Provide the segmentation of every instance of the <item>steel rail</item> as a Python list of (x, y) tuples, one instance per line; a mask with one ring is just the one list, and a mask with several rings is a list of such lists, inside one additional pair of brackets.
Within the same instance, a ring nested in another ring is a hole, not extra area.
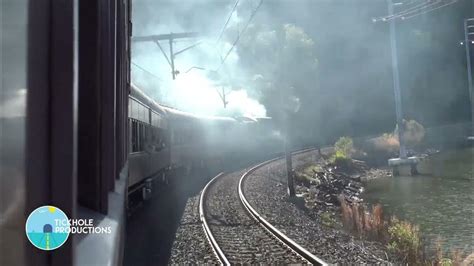
[[(307, 260), (311, 263), (317, 265), (328, 265), (328, 264), (304, 248), (288, 237), (283, 233), (277, 229), (261, 216), (250, 204), (245, 197), (243, 190), (243, 183), (246, 178), (253, 172), (259, 168), (270, 163), (283, 158), (284, 157), (278, 157), (259, 164), (253, 167), (243, 174), (239, 182), (238, 191), (240, 199), (242, 203), (245, 208), (254, 219), (263, 227), (281, 241), (291, 248), (295, 252)], [(316, 150), (313, 148), (310, 149), (306, 149), (299, 151), (291, 153), (293, 154), (298, 154)]]
[(225, 173), (221, 172), (210, 181), (206, 185), (203, 189), (200, 196), (199, 205), (199, 214), (205, 234), (213, 250), (221, 264), (226, 265), (230, 265), (229, 261), (228, 260), (223, 252), (219, 246), (212, 233), (206, 220), (205, 215), (204, 201), (205, 199), (207, 190), (210, 186), (213, 183), (220, 177), (224, 175), (224, 174)]
[[(256, 219), (257, 222), (277, 239), (281, 241), (296, 253), (305, 259), (310, 263), (318, 265), (326, 265), (328, 264), (318, 258), (289, 238), (270, 224), (253, 209), (246, 199), (242, 191), (243, 179), (248, 175), (260, 167), (264, 165), (275, 161), (284, 158), (284, 156), (280, 156), (269, 160), (268, 160), (253, 167), (244, 174), (239, 181), (238, 191), (241, 202), (252, 218)], [(226, 265), (231, 265), (224, 253), (215, 239), (211, 230), (207, 222), (205, 214), (204, 201), (206, 197), (208, 189), (218, 178), (224, 176), (224, 172), (221, 172), (207, 183), (201, 192), (199, 203), (199, 214), (205, 234), (213, 250), (221, 264)], [(299, 154), (316, 150), (316, 148), (308, 148), (293, 152), (292, 155)]]

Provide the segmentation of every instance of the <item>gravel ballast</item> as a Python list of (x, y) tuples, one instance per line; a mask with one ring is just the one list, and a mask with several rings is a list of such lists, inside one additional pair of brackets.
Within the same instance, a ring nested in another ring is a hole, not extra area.
[(198, 195), (188, 199), (181, 221), (176, 233), (176, 237), (173, 243), (171, 255), (169, 263), (172, 264), (186, 264), (184, 265), (193, 264), (218, 264), (219, 262), (205, 236), (199, 217), (199, 195)]
[(306, 263), (306, 261), (270, 234), (246, 213), (247, 212), (241, 204), (238, 193), (238, 183), (244, 171), (234, 172), (235, 173), (226, 174), (216, 180), (209, 188), (208, 194), (205, 200), (206, 216), (211, 232), (225, 255), (231, 264), (272, 264), (276, 263), (293, 264), (297, 263), (299, 264)]
[[(331, 204), (323, 204), (310, 209), (302, 207), (289, 199), (287, 195), (286, 178), (286, 167), (284, 159), (280, 159), (259, 168), (249, 175), (244, 184), (244, 193), (248, 201), (256, 210), (261, 215), (269, 222), (296, 242), (318, 257), (329, 263), (348, 264), (358, 264), (363, 263), (368, 264), (387, 263), (384, 248), (381, 244), (374, 242), (359, 239), (344, 231), (339, 225), (336, 218), (331, 225), (324, 225), (320, 216), (322, 210), (334, 217), (338, 216), (338, 210)], [(309, 164), (320, 162), (320, 157), (318, 151), (313, 151), (293, 155), (293, 168), (297, 169)]]

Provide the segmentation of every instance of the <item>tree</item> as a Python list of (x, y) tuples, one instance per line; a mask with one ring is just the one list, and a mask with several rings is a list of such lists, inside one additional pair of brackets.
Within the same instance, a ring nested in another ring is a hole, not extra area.
[[(290, 98), (301, 105), (300, 111), (296, 114), (299, 119), (293, 124), (300, 129), (305, 126), (309, 129), (315, 126), (315, 117), (318, 113), (319, 102), (316, 97), (318, 88), (317, 81), (318, 60), (315, 55), (316, 50), (314, 40), (300, 27), (291, 24), (277, 25), (250, 25), (242, 37), (237, 49), (240, 62), (252, 78), (248, 81), (254, 92), (260, 93), (258, 96), (267, 109), (268, 114), (277, 120), (282, 118), (283, 106), (287, 105), (286, 101)], [(298, 130), (298, 132), (307, 132), (307, 130)]]

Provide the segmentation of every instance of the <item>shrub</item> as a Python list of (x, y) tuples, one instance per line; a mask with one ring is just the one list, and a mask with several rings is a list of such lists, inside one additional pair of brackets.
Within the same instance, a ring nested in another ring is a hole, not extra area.
[[(404, 118), (403, 122), (404, 126), (404, 138), (407, 145), (412, 148), (421, 143), (425, 135), (425, 128), (421, 124), (414, 120), (405, 120)], [(394, 132), (394, 136), (398, 139), (398, 124), (395, 128)]]
[[(398, 125), (396, 125), (395, 130), (391, 133), (385, 133), (378, 137), (368, 140), (367, 143), (368, 145), (365, 147), (367, 152), (373, 161), (377, 162), (380, 157), (385, 164), (387, 159), (395, 155), (399, 150), (399, 146)], [(421, 124), (414, 120), (403, 120), (405, 130), (404, 131), (404, 138), (406, 146), (411, 149), (415, 149), (419, 145), (421, 144), (425, 135), (425, 129)]]
[(348, 137), (341, 137), (335, 144), (334, 146), (336, 154), (337, 154), (342, 157), (351, 158), (351, 157), (353, 150), (353, 142), (352, 138)]
[(455, 249), (451, 250), (451, 254), (445, 254), (449, 256), (445, 256), (444, 252), (441, 239), (437, 239), (435, 243), (435, 254), (431, 261), (431, 265), (442, 266), (453, 266), (464, 265), (468, 265), (468, 263), (463, 263), (463, 253), (459, 250)]
[(354, 150), (353, 145), (353, 140), (349, 137), (342, 137), (335, 143), (334, 148), (335, 152), (333, 156), (331, 157), (330, 161), (335, 164), (337, 165), (346, 166), (350, 165), (351, 161), (352, 154)]
[(301, 171), (297, 171), (295, 176), (296, 180), (303, 183), (308, 186), (313, 183), (313, 184), (317, 184), (319, 183), (319, 179), (314, 175), (317, 173), (323, 171), (320, 165), (311, 165), (306, 167), (302, 170)]
[(334, 226), (336, 222), (329, 212), (323, 212), (325, 213), (321, 214), (321, 220), (322, 224), (329, 227), (333, 227)]
[(436, 243), (436, 248), (435, 253), (428, 256), (424, 251), (424, 247), (429, 245), (426, 241), (423, 241), (418, 227), (406, 221), (402, 221), (394, 217), (387, 221), (383, 218), (382, 206), (379, 204), (372, 206), (371, 211), (362, 204), (349, 203), (345, 200), (344, 196), (340, 195), (339, 200), (341, 204), (341, 208), (342, 220), (344, 228), (356, 233), (358, 236), (362, 236), (376, 240), (386, 244), (388, 251), (402, 260), (403, 264), (446, 266), (451, 265), (455, 266), (462, 265), (471, 265), (474, 260), (474, 252), (463, 260), (464, 254), (459, 250), (453, 249), (444, 255), (440, 239)]
[(390, 226), (388, 227), (389, 241), (387, 246), (390, 251), (403, 257), (403, 261), (406, 262), (415, 263), (420, 262), (420, 256), (422, 248), (420, 234), (418, 226), (412, 224), (408, 222), (399, 220), (396, 217), (392, 218)]

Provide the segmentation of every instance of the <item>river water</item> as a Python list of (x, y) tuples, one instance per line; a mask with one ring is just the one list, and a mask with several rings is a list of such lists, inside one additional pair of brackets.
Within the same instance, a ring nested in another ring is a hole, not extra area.
[(403, 176), (390, 178), (382, 178), (371, 181), (366, 184), (365, 199), (371, 203), (381, 203), (385, 212), (416, 224), (420, 226), (421, 231), (433, 244), (435, 239), (441, 239), (443, 247), (459, 249), (468, 252), (474, 252), (474, 148), (443, 152), (432, 156), (419, 165), (420, 172), (430, 174), (417, 176)]

